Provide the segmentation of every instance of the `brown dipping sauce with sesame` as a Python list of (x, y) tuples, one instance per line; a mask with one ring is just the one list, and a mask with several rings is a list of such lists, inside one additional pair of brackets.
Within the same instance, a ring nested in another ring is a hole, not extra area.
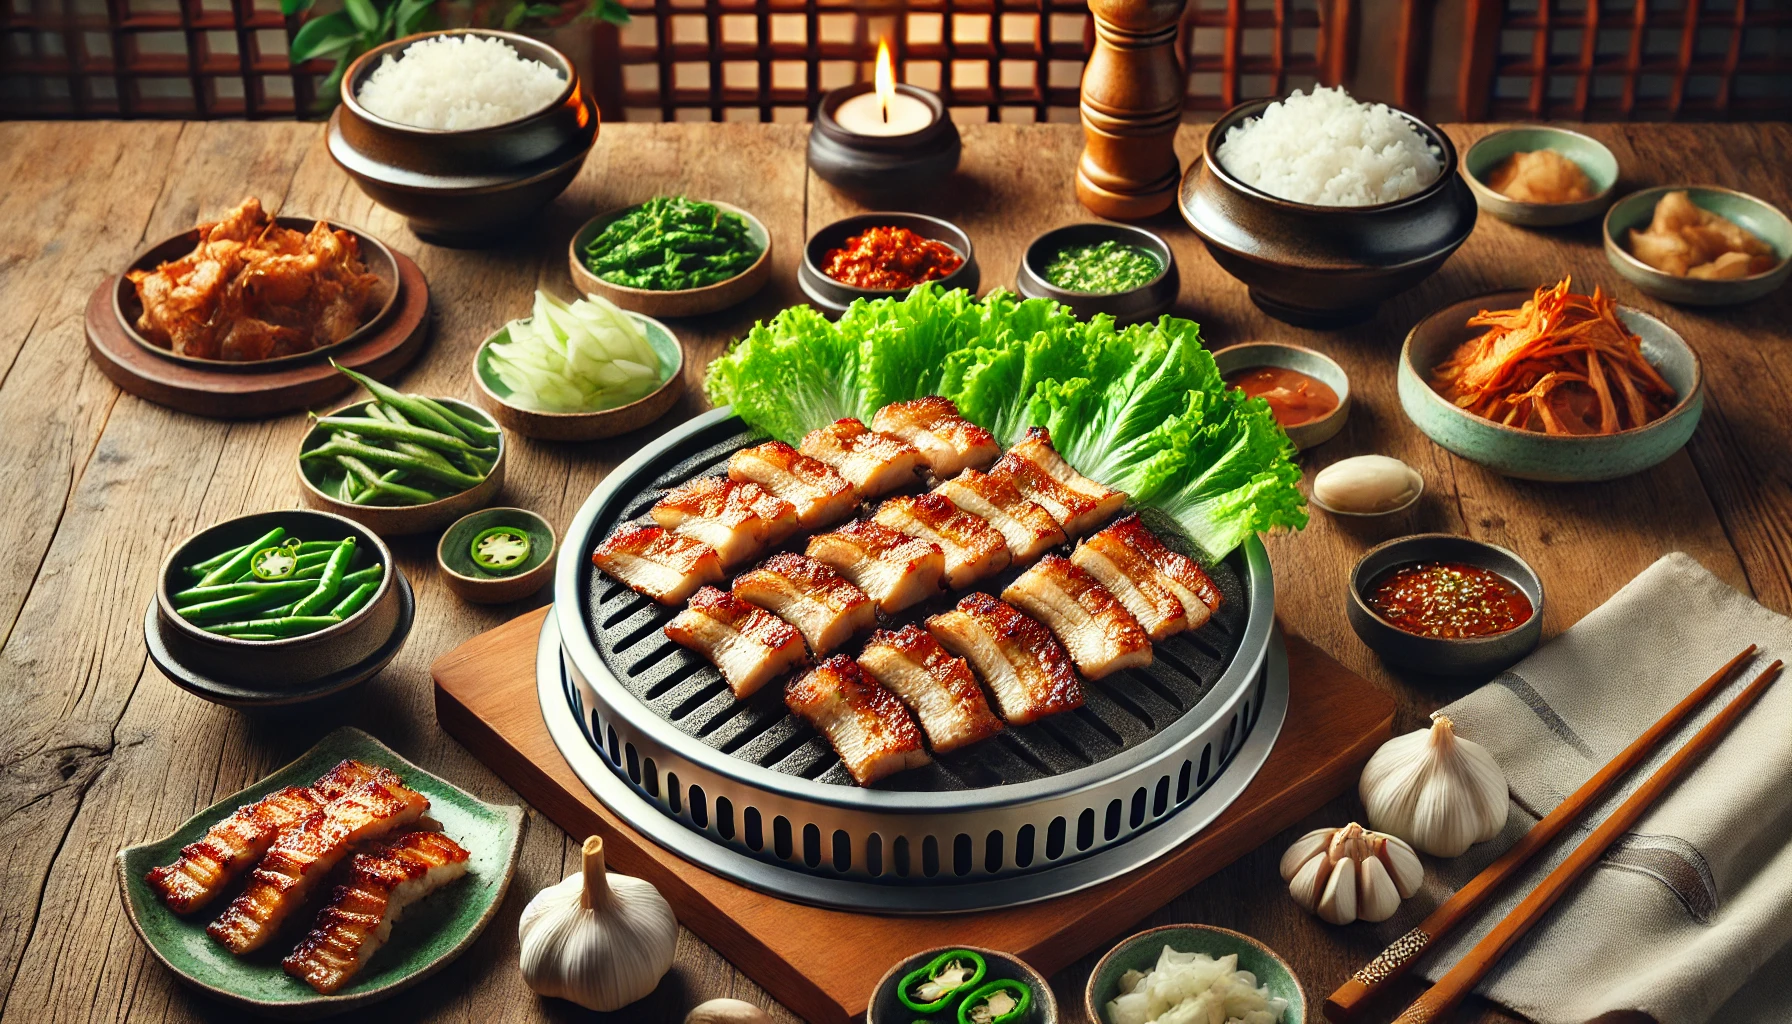
[(1463, 640), (1494, 635), (1519, 627), (1533, 615), (1533, 606), (1525, 593), (1504, 577), (1484, 568), (1461, 563), (1441, 562), (1418, 562), (1392, 570), (1371, 587), (1366, 602), (1385, 621), (1403, 631), (1420, 636)]
[(830, 278), (853, 287), (869, 290), (906, 290), (924, 282), (946, 278), (964, 263), (964, 257), (950, 246), (901, 227), (880, 226), (866, 228), (859, 234), (847, 238), (843, 246), (827, 252), (822, 270)]
[(1249, 397), (1262, 397), (1267, 401), (1276, 420), (1285, 430), (1322, 419), (1338, 408), (1340, 401), (1335, 390), (1324, 382), (1302, 372), (1278, 366), (1260, 366), (1239, 371), (1226, 378), (1226, 383), (1241, 390)]

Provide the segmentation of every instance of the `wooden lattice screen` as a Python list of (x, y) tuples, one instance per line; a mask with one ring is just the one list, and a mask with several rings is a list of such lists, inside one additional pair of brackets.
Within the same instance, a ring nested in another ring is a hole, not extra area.
[[(608, 115), (647, 120), (805, 120), (826, 90), (867, 77), (879, 37), (891, 40), (903, 80), (940, 91), (959, 120), (1075, 120), (1080, 74), (1094, 36), (1085, 0), (627, 0), (635, 21), (614, 37), (599, 35), (595, 59), (617, 64), (595, 87)], [(295, 20), (282, 18), (276, 0), (0, 0), (0, 116), (255, 117), (310, 115), (326, 63), (293, 69), (285, 57)], [(1352, 0), (1191, 0), (1183, 25), (1191, 114), (1222, 110), (1243, 99), (1343, 78)], [(613, 30), (581, 21), (597, 34)]]
[(1463, 62), (1460, 88), (1465, 116), (1471, 120), (1552, 118), (1582, 120), (1783, 118), (1792, 113), (1792, 5), (1783, 0), (1468, 0), (1468, 58)]

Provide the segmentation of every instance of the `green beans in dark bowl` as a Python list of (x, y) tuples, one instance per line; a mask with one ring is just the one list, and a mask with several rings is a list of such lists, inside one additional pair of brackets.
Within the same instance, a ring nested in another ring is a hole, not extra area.
[(156, 643), (179, 667), (199, 676), (229, 680), (275, 691), (338, 673), (367, 660), (389, 644), (400, 624), (399, 588), (390, 551), (374, 532), (344, 517), (317, 511), (296, 509), (258, 513), (227, 520), (199, 532), (178, 544), (164, 561), (158, 581)]
[(373, 397), (347, 405), (319, 418), (301, 444), (297, 467), (310, 505), (356, 520), (383, 537), (436, 530), (493, 500), (502, 487), (506, 446), (502, 430), (487, 413), (461, 400), (403, 394), (377, 382), (354, 375), (374, 392)]

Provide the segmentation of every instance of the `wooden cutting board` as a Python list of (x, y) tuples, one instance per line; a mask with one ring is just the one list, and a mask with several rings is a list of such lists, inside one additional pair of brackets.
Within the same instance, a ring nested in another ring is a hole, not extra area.
[(603, 835), (611, 867), (652, 881), (671, 903), (681, 921), (789, 1008), (814, 1024), (844, 1024), (864, 1013), (873, 983), (889, 966), (919, 950), (951, 942), (1010, 950), (1048, 975), (1125, 933), (1129, 926), (1354, 785), (1359, 767), (1391, 732), (1394, 701), (1311, 644), (1289, 635), (1290, 708), (1275, 749), (1243, 794), (1206, 829), (1177, 849), (1129, 874), (1069, 896), (1006, 910), (932, 917), (888, 917), (829, 910), (787, 902), (714, 876), (637, 834), (595, 799), (573, 774), (547, 732), (538, 704), (535, 671), (538, 636), (547, 609), (540, 609), (468, 641), (432, 664), (439, 723), (548, 818), (573, 836)]

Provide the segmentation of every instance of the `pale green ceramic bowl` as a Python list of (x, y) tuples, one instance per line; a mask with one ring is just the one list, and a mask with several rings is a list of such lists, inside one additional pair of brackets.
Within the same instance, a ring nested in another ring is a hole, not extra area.
[(1403, 409), (1414, 424), (1431, 439), (1452, 452), (1509, 477), (1554, 482), (1600, 481), (1630, 475), (1654, 466), (1682, 448), (1697, 427), (1704, 401), (1702, 370), (1698, 357), (1677, 332), (1661, 321), (1634, 308), (1620, 305), (1617, 312), (1625, 325), (1641, 339), (1643, 355), (1680, 397), (1668, 414), (1640, 428), (1599, 436), (1558, 437), (1502, 425), (1458, 408), (1429, 385), (1432, 369), (1464, 342), (1486, 330), (1466, 327), (1466, 321), (1482, 309), (1513, 309), (1532, 297), (1529, 291), (1510, 291), (1470, 299), (1442, 308), (1413, 328), (1403, 346), (1398, 374), (1398, 391)]
[[(1609, 149), (1596, 140), (1571, 130), (1533, 125), (1497, 131), (1481, 138), (1468, 149), (1461, 167), (1479, 207), (1498, 218), (1521, 226), (1538, 227), (1560, 226), (1585, 220), (1606, 209), (1619, 176), (1619, 164)], [(1546, 149), (1556, 151), (1576, 164), (1587, 175), (1595, 191), (1589, 199), (1568, 203), (1534, 203), (1515, 200), (1491, 189), (1486, 182), (1493, 169), (1515, 152), (1533, 152)]]
[(641, 326), (649, 345), (660, 360), (661, 383), (655, 391), (633, 402), (613, 408), (587, 412), (545, 412), (518, 405), (511, 390), (499, 377), (490, 362), (490, 346), (509, 341), (508, 325), (489, 335), (476, 351), (473, 369), (481, 404), (503, 428), (540, 440), (575, 441), (603, 439), (639, 429), (665, 415), (683, 394), (684, 353), (678, 338), (663, 323), (642, 314), (628, 313)]
[(1150, 929), (1122, 941), (1098, 962), (1085, 989), (1085, 1011), (1091, 1021), (1108, 1024), (1104, 1006), (1118, 995), (1121, 976), (1130, 970), (1147, 971), (1153, 969), (1165, 945), (1184, 953), (1199, 952), (1217, 959), (1232, 953), (1238, 955), (1238, 969), (1252, 972), (1260, 986), (1267, 986), (1271, 995), (1288, 1000), (1281, 1024), (1304, 1024), (1307, 1018), (1307, 1002), (1302, 987), (1288, 963), (1259, 941), (1237, 932), (1213, 926), (1196, 924), (1176, 924)]
[[(438, 971), (468, 948), (496, 913), (515, 870), (524, 813), (518, 806), (488, 804), (412, 764), (362, 730), (344, 726), (328, 734), (304, 755), (255, 784), (200, 812), (163, 839), (122, 849), (117, 855), (117, 878), (127, 918), (156, 959), (190, 985), (240, 1009), (289, 1020), (311, 1020), (340, 1013), (387, 998)], [(187, 918), (177, 916), (160, 902), (142, 879), (152, 867), (172, 862), (184, 846), (200, 838), (210, 826), (239, 807), (288, 785), (307, 786), (346, 757), (394, 770), (406, 785), (429, 798), (429, 816), (470, 853), (467, 875), (410, 907), (366, 967), (336, 994), (325, 996), (284, 972), (280, 960), (304, 932), (285, 933), (266, 950), (238, 959), (206, 934), (205, 927), (224, 906), (223, 897)]]
[[(1662, 186), (1627, 195), (1610, 209), (1604, 221), (1603, 242), (1608, 261), (1623, 278), (1649, 295), (1677, 304), (1710, 306), (1739, 304), (1757, 299), (1779, 288), (1792, 273), (1792, 222), (1776, 207), (1748, 194), (1721, 188), (1697, 186)], [(1750, 277), (1730, 280), (1705, 280), (1679, 277), (1653, 268), (1632, 255), (1626, 246), (1629, 229), (1646, 229), (1662, 196), (1671, 191), (1685, 191), (1693, 204), (1731, 220), (1770, 245), (1780, 262), (1772, 269)]]
[[(449, 527), (438, 541), (437, 557), (443, 580), (456, 595), (470, 602), (484, 604), (506, 603), (526, 597), (540, 589), (552, 576), (556, 537), (553, 528), (543, 517), (527, 509), (501, 507), (485, 509), (466, 516)], [(473, 559), (471, 545), (474, 538), (487, 529), (500, 526), (515, 527), (529, 536), (530, 551), (522, 563), (506, 572), (494, 573), (479, 566)]]

